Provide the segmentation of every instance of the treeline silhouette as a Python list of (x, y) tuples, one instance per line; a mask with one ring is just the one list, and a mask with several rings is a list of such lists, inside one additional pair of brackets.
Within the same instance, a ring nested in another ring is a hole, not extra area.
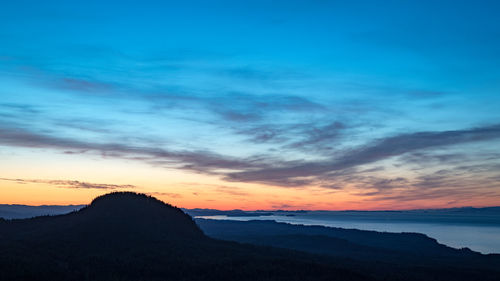
[[(181, 280), (499, 280), (499, 270), (492, 265), (499, 260), (492, 260), (481, 266), (474, 265), (461, 268), (462, 264), (439, 263), (432, 267), (429, 262), (413, 263), (420, 255), (401, 252), (401, 256), (413, 254), (414, 260), (398, 261), (376, 257), (380, 255), (390, 255), (392, 250), (357, 243), (344, 239), (312, 232), (313, 237), (298, 233), (289, 233), (277, 228), (273, 234), (267, 227), (268, 240), (240, 238), (240, 241), (261, 244), (255, 245), (214, 239), (205, 235), (192, 218), (179, 209), (146, 195), (127, 192), (116, 192), (96, 198), (90, 205), (78, 211), (65, 215), (40, 217), (21, 220), (0, 220), (0, 280)], [(229, 236), (220, 238), (238, 240), (234, 238), (235, 231), (241, 233), (247, 231), (250, 236), (259, 231), (260, 225), (228, 225), (207, 227), (207, 221), (198, 221), (212, 237), (217, 227), (220, 234), (226, 230)], [(489, 257), (465, 251), (458, 257), (472, 260)], [(344, 252), (336, 253), (337, 245), (345, 246)], [(437, 260), (445, 260), (454, 256), (450, 253)], [(440, 250), (425, 258), (441, 256)], [(357, 254), (373, 251), (373, 256), (360, 254), (359, 258)], [(409, 238), (403, 243), (412, 243), (413, 239)], [(319, 251), (321, 247), (328, 251)]]
[(500, 255), (496, 254), (484, 255), (466, 248), (456, 249), (440, 244), (434, 239), (420, 233), (395, 233), (336, 228), (331, 227), (294, 225), (267, 220), (236, 221), (222, 220), (196, 219), (197, 223), (208, 236), (219, 239), (297, 250), (337, 258), (346, 258), (354, 260), (352, 269), (362, 265), (367, 269), (363, 272), (372, 272), (375, 277), (383, 277), (392, 278), (396, 275), (403, 280), (475, 280), (487, 278), (500, 281)]

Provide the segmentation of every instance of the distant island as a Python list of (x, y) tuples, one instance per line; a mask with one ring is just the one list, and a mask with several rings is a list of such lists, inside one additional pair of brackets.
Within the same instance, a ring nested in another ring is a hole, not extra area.
[[(467, 207), (457, 208), (435, 209), (402, 210), (396, 211), (359, 211), (355, 210), (339, 211), (328, 211), (320, 210), (314, 211), (298, 210), (294, 211), (282, 210), (258, 210), (254, 211), (234, 210), (222, 210), (197, 208), (193, 209), (181, 209), (192, 217), (205, 216), (250, 217), (267, 216), (294, 216), (306, 214), (312, 216), (328, 215), (340, 220), (344, 219), (353, 220), (351, 219), (366, 220), (379, 220), (384, 219), (394, 221), (425, 222), (464, 223), (496, 225), (500, 226), (500, 206), (498, 207), (485, 207), (481, 208)], [(0, 218), (9, 219), (14, 219), (29, 218), (38, 216), (64, 214), (72, 211), (79, 210), (87, 205), (51, 205), (38, 206), (18, 205), (0, 204)]]
[(116, 192), (96, 198), (91, 204), (69, 214), (44, 216), (27, 219), (0, 219), (0, 280), (206, 280), (444, 280), (497, 280), (500, 275), (500, 255), (485, 255), (466, 249), (454, 249), (438, 243), (433, 239), (421, 234), (411, 233), (388, 233), (313, 226), (297, 226), (269, 221), (250, 221), (246, 222), (198, 219), (194, 220), (182, 210), (171, 206), (150, 196), (128, 192)]

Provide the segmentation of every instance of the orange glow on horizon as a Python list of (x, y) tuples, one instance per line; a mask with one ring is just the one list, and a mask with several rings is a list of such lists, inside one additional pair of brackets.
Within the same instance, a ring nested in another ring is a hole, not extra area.
[[(479, 190), (475, 196), (464, 196), (427, 198), (410, 200), (385, 200), (372, 195), (362, 195), (367, 191), (350, 186), (340, 189), (330, 189), (313, 186), (297, 188), (280, 187), (253, 183), (226, 182), (214, 176), (205, 175), (179, 170), (154, 167), (139, 162), (100, 158), (90, 159), (86, 156), (76, 155), (51, 154), (49, 158), (44, 152), (35, 150), (23, 155), (4, 155), (4, 161), (0, 162), (0, 179), (0, 204), (51, 205), (88, 204), (97, 196), (114, 191), (131, 191), (149, 194), (175, 206), (186, 208), (205, 208), (225, 210), (237, 209), (248, 210), (273, 210), (278, 209), (297, 210), (391, 210), (471, 206), (480, 207), (498, 205), (500, 194), (488, 194)], [(102, 189), (68, 186), (73, 181), (78, 181), (83, 187), (87, 184), (102, 185), (116, 185), (116, 189)]]
[[(318, 188), (313, 192), (309, 189), (305, 190), (289, 188), (262, 186), (242, 187), (235, 187), (228, 192), (217, 185), (209, 185), (182, 183), (178, 183), (162, 189), (157, 188), (151, 189), (146, 188), (134, 189), (120, 189), (120, 191), (130, 191), (149, 194), (167, 203), (184, 208), (201, 208), (225, 210), (241, 209), (246, 210), (274, 210), (278, 209), (291, 210), (400, 210), (411, 209), (459, 207), (463, 204), (443, 204), (442, 200), (415, 200), (411, 202), (377, 201), (372, 198), (353, 195), (346, 192), (332, 192)], [(95, 197), (114, 191), (110, 190), (56, 187), (45, 183), (20, 183), (5, 181), (0, 181), (0, 204), (47, 205), (71, 205), (89, 204)], [(471, 199), (467, 205), (476, 207), (495, 206), (495, 198), (483, 198), (479, 199)]]

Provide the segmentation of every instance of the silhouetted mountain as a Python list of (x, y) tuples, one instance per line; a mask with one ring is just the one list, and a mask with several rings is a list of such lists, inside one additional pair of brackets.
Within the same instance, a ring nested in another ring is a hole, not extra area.
[(369, 276), (322, 262), (320, 259), (306, 254), (215, 240), (205, 236), (191, 218), (180, 210), (149, 196), (131, 193), (113, 193), (95, 199), (88, 207), (66, 215), (38, 217), (31, 219), (6, 221), (0, 219), (0, 280), (258, 280), (373, 280)]
[[(278, 216), (298, 216), (305, 219), (325, 219), (353, 221), (366, 221), (383, 222), (387, 221), (398, 222), (442, 223), (491, 225), (496, 226), (500, 225), (500, 207), (487, 207), (481, 208), (464, 207), (460, 208), (434, 209), (407, 210), (399, 211), (306, 211), (302, 210), (296, 211), (275, 210), (271, 211), (261, 210), (256, 211), (230, 210), (225, 211), (213, 209), (181, 209), (191, 216), (202, 216), (225, 215), (229, 217), (239, 216), (246, 217), (275, 215)], [(11, 219), (29, 218), (37, 216), (64, 214), (84, 207), (84, 205), (52, 206), (40, 206), (12, 205), (0, 204), (0, 218)]]
[(192, 219), (181, 210), (149, 196), (126, 192), (110, 194), (96, 198), (89, 206), (70, 214), (19, 220), (0, 220), (0, 280), (216, 280), (499, 280), (500, 273), (497, 266), (498, 259), (469, 252), (449, 252), (424, 235), (390, 236), (372, 233), (366, 236), (366, 232), (340, 232), (334, 235), (326, 230), (305, 228), (298, 232), (287, 229), (286, 225), (243, 224), (210, 225), (208, 221), (197, 221), (209, 234), (222, 233), (221, 238), (247, 237), (239, 241), (288, 248), (283, 249), (218, 240), (206, 236)]

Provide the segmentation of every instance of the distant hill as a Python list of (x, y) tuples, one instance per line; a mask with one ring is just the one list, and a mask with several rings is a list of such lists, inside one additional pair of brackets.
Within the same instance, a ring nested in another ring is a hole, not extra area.
[(245, 211), (237, 209), (231, 210), (225, 210), (227, 211), (212, 209), (204, 209), (197, 208), (193, 209), (183, 209), (185, 212), (192, 216), (208, 216), (223, 215), (232, 217), (237, 216), (241, 216), (243, 217), (248, 216), (252, 217), (253, 216), (266, 216), (273, 215), (273, 212), (265, 211)]
[(132, 193), (113, 193), (95, 199), (88, 207), (66, 215), (40, 217), (21, 220), (0, 220), (0, 280), (159, 280), (375, 280), (370, 276), (324, 262), (312, 256), (284, 250), (272, 249), (216, 240), (206, 237), (189, 215), (176, 208), (149, 196)]
[[(492, 225), (500, 225), (500, 207), (486, 207), (482, 208), (466, 207), (460, 208), (434, 209), (426, 209), (399, 211), (308, 211), (301, 210), (297, 211), (271, 210), (248, 211), (238, 210), (194, 209), (181, 209), (191, 216), (205, 216), (224, 215), (230, 217), (240, 216), (243, 217), (268, 216), (272, 215), (285, 216), (301, 216), (313, 218), (326, 216), (339, 220), (383, 221), (385, 220), (406, 222), (441, 223), (458, 223)], [(51, 206), (40, 206), (12, 205), (0, 204), (0, 218), (11, 219), (15, 219), (30, 218), (38, 216), (65, 214), (85, 207), (85, 205)]]
[(397, 222), (438, 223), (485, 225), (500, 226), (500, 207), (491, 207), (479, 208), (466, 207), (462, 208), (429, 209), (394, 211), (322, 211), (318, 210), (314, 211), (285, 211), (281, 210), (271, 211), (244, 211), (238, 210), (226, 211), (222, 211), (207, 209), (188, 209), (184, 211), (193, 216), (203, 216), (224, 215), (230, 217), (239, 216), (243, 217), (260, 216), (292, 216), (307, 219), (323, 220), (321, 219), (335, 220), (375, 222), (382, 222), (386, 221)]
[[(98, 197), (89, 205), (77, 211), (62, 215), (10, 220), (0, 219), (0, 280), (52, 280), (218, 280), (428, 280), (500, 280), (500, 259), (494, 255), (487, 256), (465, 250), (456, 250), (437, 244), (435, 240), (419, 234), (394, 234), (313, 227), (299, 227), (271, 222), (242, 222), (194, 220), (180, 209), (146, 195), (127, 192), (119, 192)], [(211, 237), (241, 242), (219, 240)]]
[(56, 215), (63, 214), (78, 210), (86, 206), (84, 205), (69, 205), (65, 206), (49, 205), (36, 206), (20, 205), (0, 204), (0, 218), (13, 219), (17, 219), (30, 218), (38, 216), (52, 215)]

